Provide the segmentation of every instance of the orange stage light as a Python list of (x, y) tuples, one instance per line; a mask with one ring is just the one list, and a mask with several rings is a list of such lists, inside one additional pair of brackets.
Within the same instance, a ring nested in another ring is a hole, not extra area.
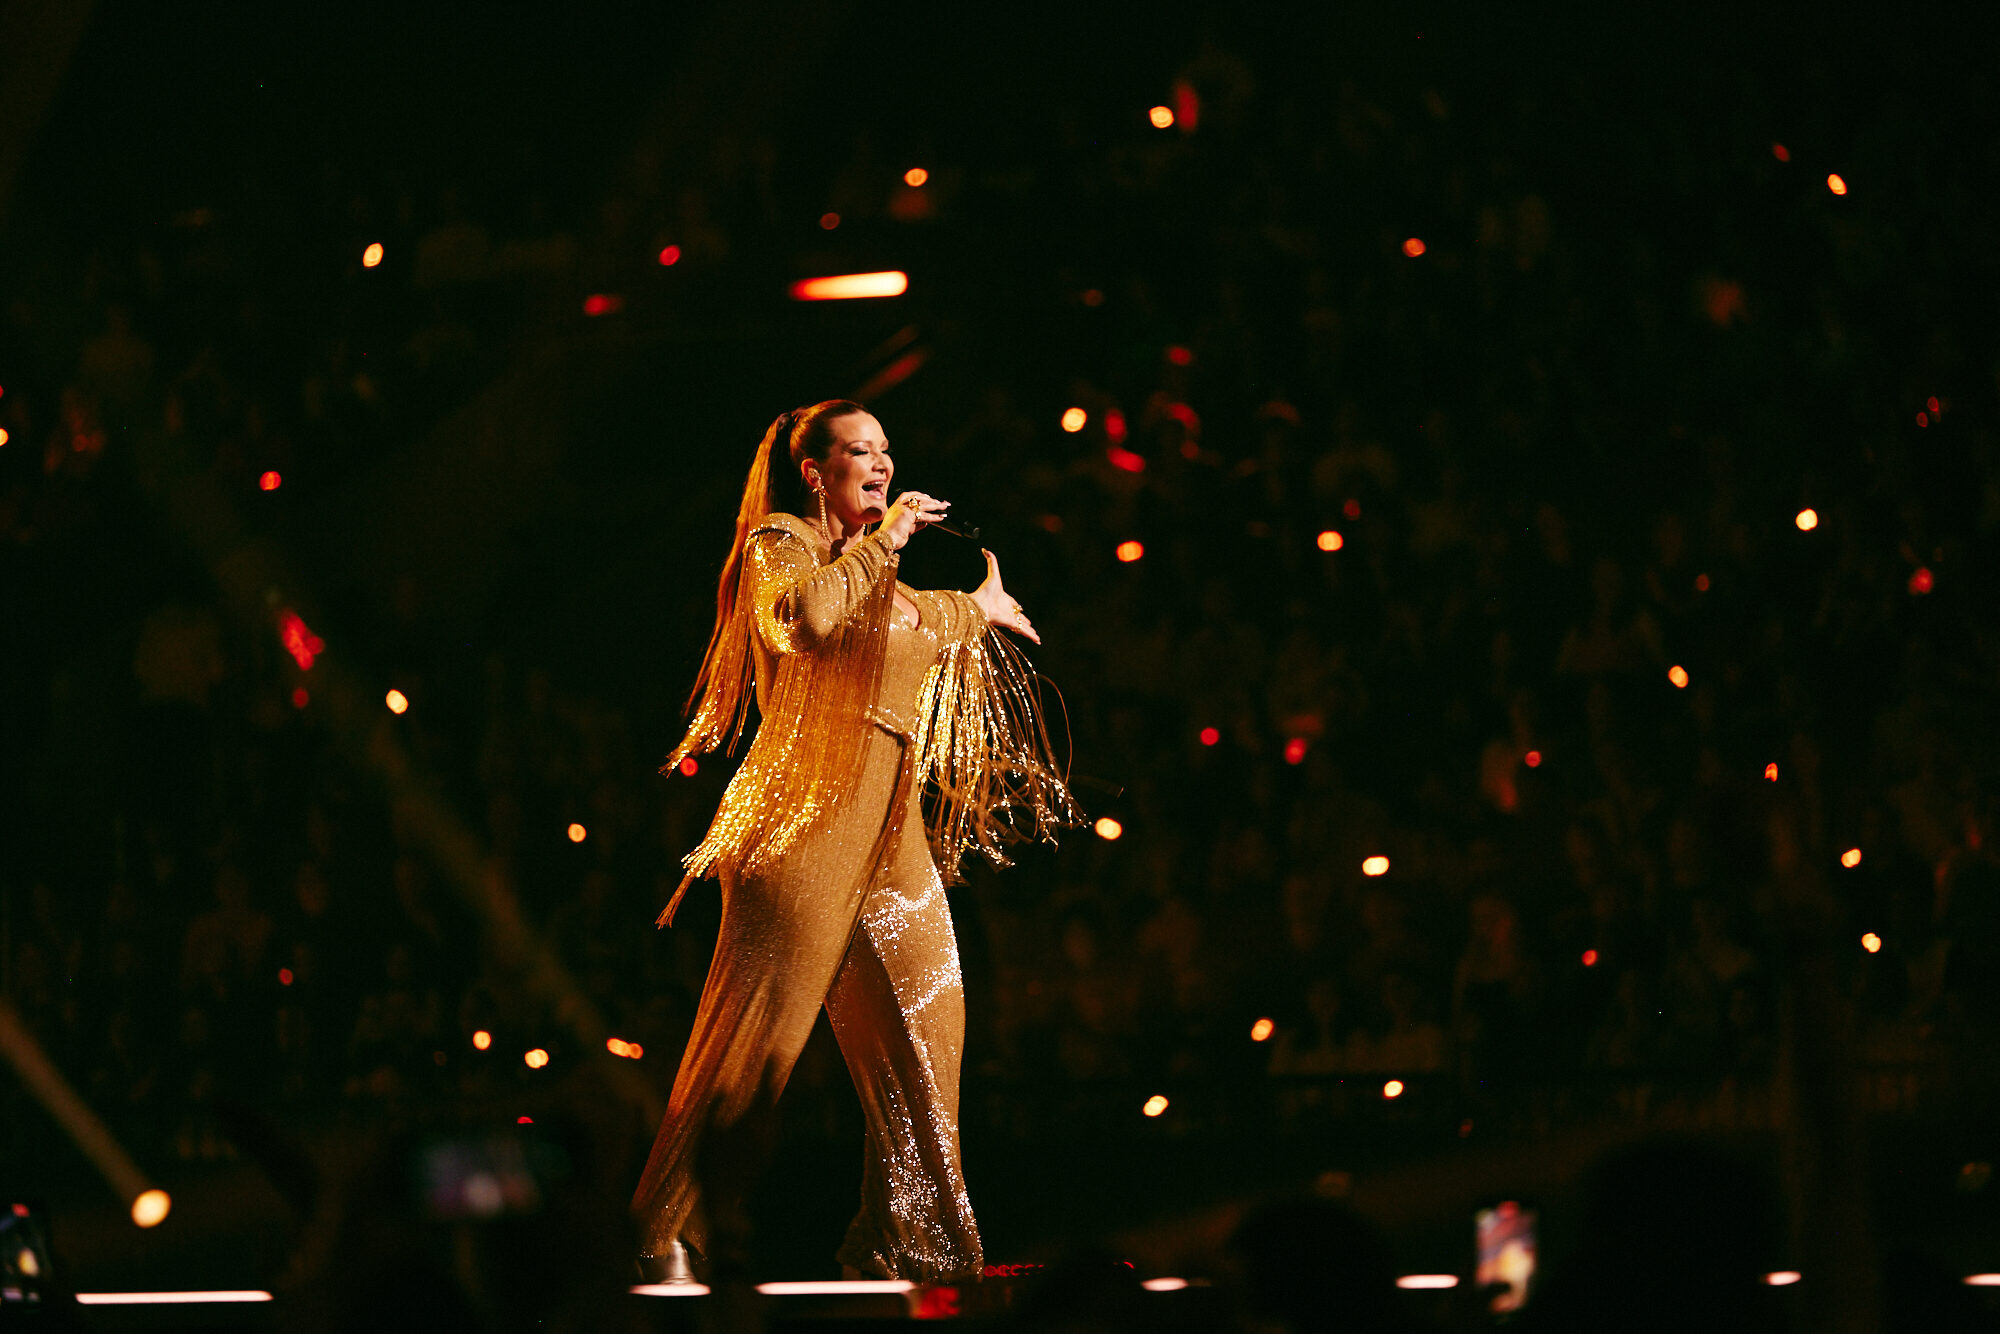
[(1668, 679), (1675, 688), (1685, 688), (1689, 683), (1689, 675), (1684, 668), (1678, 665), (1674, 665), (1669, 669)]
[(583, 824), (572, 822), (567, 827), (567, 838), (573, 843), (582, 843), (587, 838), (587, 830)]
[(1414, 258), (1423, 255), (1427, 248), (1424, 242), (1419, 238), (1413, 236), (1405, 240), (1402, 245), (1402, 252), (1408, 257)]
[(0, 446), (4, 446), (11, 438), (9, 434), (4, 428), (0, 428)]
[(1405, 1091), (1406, 1087), (1403, 1081), (1392, 1079), (1385, 1082), (1382, 1088), (1382, 1095), (1384, 1099), (1394, 1099), (1401, 1096)]
[(1794, 521), (1797, 528), (1802, 531), (1811, 531), (1819, 525), (1819, 517), (1813, 508), (1805, 508), (1798, 512)]
[(1316, 539), (1316, 544), (1319, 550), (1327, 552), (1339, 551), (1344, 545), (1344, 538), (1338, 531), (1329, 529), (1319, 533)]
[(904, 183), (913, 188), (919, 188), (925, 185), (930, 177), (928, 171), (922, 167), (913, 167), (904, 173)]
[(400, 715), (406, 712), (409, 707), (409, 700), (401, 691), (391, 688), (385, 696), (385, 704), (392, 713)]
[(1175, 117), (1173, 111), (1164, 105), (1158, 105), (1151, 108), (1148, 113), (1148, 119), (1152, 126), (1158, 129), (1168, 129), (1175, 123)]
[(1169, 1100), (1163, 1095), (1156, 1094), (1148, 1098), (1142, 1106), (1142, 1113), (1148, 1117), (1158, 1117), (1169, 1107)]
[(1123, 832), (1123, 826), (1117, 819), (1107, 816), (1098, 818), (1093, 827), (1096, 834), (1101, 838), (1107, 841), (1114, 841), (1120, 838)]
[(164, 1221), (171, 1209), (171, 1199), (166, 1191), (154, 1187), (141, 1193), (131, 1202), (130, 1216), (134, 1224), (141, 1228), (151, 1228)]
[(1257, 1019), (1253, 1024), (1250, 1031), (1251, 1041), (1260, 1043), (1270, 1039), (1275, 1029), (1275, 1023), (1270, 1019), (1266, 1017)]
[(259, 488), (266, 492), (278, 490), (282, 484), (282, 478), (280, 473), (274, 470), (266, 470), (259, 478)]
[(1843, 177), (1836, 173), (1830, 173), (1826, 179), (1827, 188), (1834, 194), (1842, 197), (1848, 193), (1848, 186)]
[(1767, 781), (1775, 782), (1778, 781), (1779, 773), (1778, 765), (1774, 762), (1767, 764), (1764, 771), (1764, 776)]
[(1070, 407), (1064, 411), (1060, 419), (1062, 429), (1067, 433), (1076, 433), (1082, 431), (1088, 420), (1088, 415), (1085, 410), (1080, 407)]
[(1134, 540), (1128, 540), (1118, 544), (1115, 550), (1116, 557), (1120, 562), (1127, 563), (1136, 562), (1144, 557), (1144, 547), (1141, 542)]
[(793, 284), (788, 292), (792, 299), (805, 301), (896, 297), (908, 290), (908, 276), (900, 271), (877, 272), (829, 276), (804, 280)]
[(1840, 859), (1841, 865), (1845, 868), (1851, 869), (1859, 865), (1863, 859), (1862, 849), (1855, 847), (1842, 852)]
[(1862, 934), (1861, 941), (1862, 948), (1867, 952), (1872, 954), (1881, 951), (1883, 941), (1876, 933), (1870, 932)]
[(1390, 859), (1382, 855), (1373, 855), (1363, 860), (1362, 869), (1365, 876), (1378, 877), (1386, 874), (1390, 868)]
[(492, 1043), (491, 1033), (483, 1029), (474, 1032), (471, 1040), (475, 1049), (483, 1051), (489, 1049)]
[(540, 1069), (546, 1067), (551, 1059), (545, 1049), (535, 1048), (526, 1052), (523, 1057), (524, 1062), (530, 1069)]
[(382, 263), (384, 256), (384, 247), (380, 242), (369, 244), (364, 250), (362, 261), (364, 267), (369, 268), (377, 267)]

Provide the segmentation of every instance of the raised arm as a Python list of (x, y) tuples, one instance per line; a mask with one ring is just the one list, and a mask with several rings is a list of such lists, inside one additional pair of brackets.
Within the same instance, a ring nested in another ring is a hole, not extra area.
[(753, 535), (745, 552), (744, 590), (751, 599), (758, 635), (772, 651), (783, 654), (812, 650), (850, 623), (869, 614), (883, 594), (885, 583), (893, 584), (894, 549), (889, 538), (879, 533), (855, 542), (837, 559), (821, 568), (806, 538), (788, 529), (770, 528)]

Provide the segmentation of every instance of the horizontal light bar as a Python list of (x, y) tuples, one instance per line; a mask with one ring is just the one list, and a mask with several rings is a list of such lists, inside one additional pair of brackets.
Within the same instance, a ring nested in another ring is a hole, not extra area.
[(690, 1282), (670, 1284), (646, 1284), (630, 1286), (629, 1293), (636, 1295), (663, 1297), (692, 1297), (708, 1295), (710, 1291), (709, 1286), (699, 1283)]
[(266, 1290), (219, 1290), (214, 1291), (146, 1292), (77, 1293), (76, 1300), (81, 1305), (148, 1305), (214, 1303), (249, 1303), (274, 1301), (273, 1295)]
[(1436, 1290), (1451, 1289), (1457, 1287), (1460, 1281), (1459, 1276), (1452, 1274), (1410, 1274), (1399, 1276), (1396, 1282), (1398, 1288), (1410, 1290)]
[(877, 272), (829, 276), (802, 280), (791, 285), (789, 292), (792, 299), (804, 301), (894, 297), (903, 294), (908, 288), (908, 276), (902, 271)]
[(1990, 1287), (2000, 1287), (2000, 1273), (1978, 1273), (1966, 1277), (1963, 1281), (1967, 1286)]
[(1179, 1291), (1190, 1287), (1188, 1280), (1178, 1277), (1163, 1277), (1144, 1280), (1142, 1286), (1146, 1291), (1159, 1292)]
[(757, 1284), (757, 1289), (760, 1293), (773, 1296), (875, 1294), (905, 1293), (914, 1289), (916, 1285), (909, 1280), (826, 1280), (822, 1281), (782, 1281)]
[(1763, 1281), (1768, 1286), (1787, 1286), (1795, 1284), (1801, 1281), (1802, 1275), (1797, 1271), (1775, 1271), (1764, 1274)]

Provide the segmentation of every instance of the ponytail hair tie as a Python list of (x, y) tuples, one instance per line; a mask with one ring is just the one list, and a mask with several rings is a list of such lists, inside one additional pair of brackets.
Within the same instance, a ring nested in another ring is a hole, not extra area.
[(789, 447), (791, 434), (796, 425), (799, 410), (794, 409), (781, 414), (776, 421), (774, 428), (777, 433), (777, 438), (781, 440)]

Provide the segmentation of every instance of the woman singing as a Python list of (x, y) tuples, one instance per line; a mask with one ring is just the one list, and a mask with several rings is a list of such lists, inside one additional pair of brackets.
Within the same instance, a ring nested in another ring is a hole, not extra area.
[(670, 1255), (678, 1241), (714, 1262), (741, 1261), (744, 1197), (760, 1164), (774, 1104), (824, 1003), (858, 1092), (868, 1126), (861, 1203), (837, 1258), (858, 1273), (929, 1282), (977, 1277), (983, 1254), (960, 1170), (957, 1114), (964, 1008), (959, 960), (944, 890), (969, 848), (1004, 866), (1002, 843), (1051, 835), (1079, 817), (1051, 763), (1030, 670), (992, 625), (1040, 641), (987, 552), (987, 577), (974, 593), (915, 591), (897, 582), (898, 554), (917, 532), (947, 515), (948, 503), (914, 491), (889, 501), (894, 465), (880, 423), (857, 403), (836, 399), (780, 415), (761, 440), (744, 488), (732, 548), (719, 580), (716, 623), (691, 701), (692, 725), (666, 763), (737, 743), (754, 693), (761, 725), (662, 922), (696, 878), (719, 876), (724, 909), (715, 953), (669, 1106), (633, 1200), (644, 1266)]

